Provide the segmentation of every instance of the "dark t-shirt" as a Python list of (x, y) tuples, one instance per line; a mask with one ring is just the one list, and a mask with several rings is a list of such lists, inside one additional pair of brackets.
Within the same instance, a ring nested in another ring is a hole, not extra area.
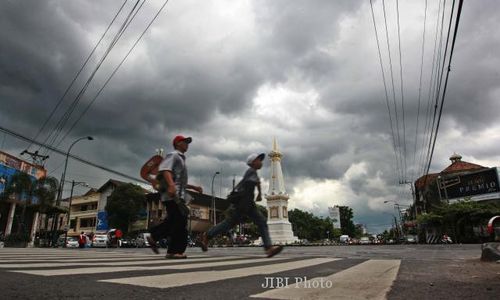
[(242, 179), (235, 188), (235, 192), (243, 192), (244, 195), (240, 201), (239, 205), (244, 206), (253, 205), (255, 204), (254, 199), (255, 196), (254, 191), (256, 186), (260, 181), (256, 170), (252, 168), (248, 168), (244, 175)]

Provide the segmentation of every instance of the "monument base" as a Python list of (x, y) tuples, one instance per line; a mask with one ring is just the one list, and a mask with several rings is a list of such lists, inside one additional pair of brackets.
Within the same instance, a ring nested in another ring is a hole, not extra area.
[(273, 244), (291, 244), (299, 241), (298, 237), (294, 236), (292, 229), (291, 223), (286, 221), (272, 221), (268, 223), (270, 237)]

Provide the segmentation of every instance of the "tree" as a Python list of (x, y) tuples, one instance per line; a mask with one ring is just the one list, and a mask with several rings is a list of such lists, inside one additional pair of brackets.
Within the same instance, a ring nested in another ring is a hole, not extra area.
[(129, 225), (138, 220), (138, 216), (146, 201), (146, 197), (143, 189), (136, 185), (130, 183), (118, 186), (109, 197), (105, 209), (108, 214), (108, 219), (110, 226), (117, 228), (126, 233), (128, 231)]
[(352, 220), (353, 217), (353, 213), (352, 209), (347, 206), (339, 206), (340, 218), (342, 233), (351, 237), (358, 237), (358, 233), (354, 224)]
[(5, 200), (12, 196), (17, 200), (22, 200), (22, 211), (20, 216), (16, 214), (15, 223), (17, 230), (17, 234), (27, 233), (26, 218), (26, 205), (31, 203), (31, 199), (34, 185), (32, 177), (27, 174), (23, 172), (15, 172), (7, 183), (4, 191), (1, 196), (2, 200)]
[(449, 233), (456, 242), (477, 242), (482, 241), (476, 237), (473, 231), (473, 226), (485, 226), (489, 218), (500, 213), (500, 206), (492, 203), (480, 203), (473, 201), (464, 200), (449, 204), (443, 203), (439, 206), (435, 206), (432, 213), (421, 215), (417, 217), (417, 222), (422, 228), (429, 227), (437, 228), (444, 233)]
[(298, 238), (312, 240), (312, 241), (325, 239), (329, 237), (333, 237), (337, 231), (334, 230), (332, 222), (330, 218), (323, 219), (315, 216), (311, 213), (302, 211), (298, 209), (294, 209), (288, 213), (289, 220), (292, 224), (294, 231)]
[[(42, 214), (45, 214), (45, 224), (44, 228), (48, 229), (49, 217), (54, 218), (56, 213), (61, 212), (56, 208), (54, 207), (55, 201), (57, 194), (59, 184), (57, 179), (54, 177), (46, 177), (39, 179), (36, 183), (35, 188), (33, 194), (38, 199), (38, 203), (34, 207), (34, 209)], [(44, 238), (47, 238), (47, 232), (45, 232)]]

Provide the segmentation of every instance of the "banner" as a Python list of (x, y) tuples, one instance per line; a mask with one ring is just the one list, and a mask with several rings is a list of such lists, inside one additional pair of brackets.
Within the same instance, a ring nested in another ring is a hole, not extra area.
[(108, 231), (109, 229), (109, 227), (107, 217), (107, 212), (105, 211), (99, 211), (97, 215), (97, 222), (96, 231)]
[(500, 192), (497, 168), (491, 168), (486, 170), (473, 173), (453, 176), (446, 176), (440, 180), (441, 196), (443, 200), (447, 200), (457, 198), (463, 198), (476, 196), (488, 194), (494, 194)]
[(329, 213), (329, 215), (332, 220), (332, 221), (334, 228), (341, 229), (340, 218), (340, 211), (338, 206), (333, 206), (335, 207), (328, 207)]

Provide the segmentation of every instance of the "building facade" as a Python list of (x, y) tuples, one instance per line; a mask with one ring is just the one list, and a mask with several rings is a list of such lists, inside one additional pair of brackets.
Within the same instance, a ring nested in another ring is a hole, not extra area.
[(491, 168), (468, 162), (462, 160), (462, 156), (455, 153), (450, 158), (451, 164), (447, 167), (438, 173), (433, 173), (423, 176), (416, 180), (414, 184), (415, 190), (414, 206), (418, 214), (432, 211), (433, 207), (443, 202), (452, 203), (462, 200), (467, 200), (481, 202), (496, 202), (500, 203), (500, 195), (499, 174), (497, 166)]
[[(5, 195), (5, 201), (0, 202), (0, 232), (6, 236), (10, 235), (11, 233), (20, 230), (16, 227), (21, 225), (21, 220), (24, 219), (24, 230), (28, 231), (32, 239), (37, 229), (36, 225), (38, 224), (39, 213), (25, 210), (27, 205), (35, 204), (39, 201), (31, 192), (27, 191), (19, 195)], [(46, 177), (47, 172), (43, 166), (37, 165), (18, 158), (6, 152), (0, 151), (0, 194), (4, 193), (7, 186), (16, 173), (23, 173), (27, 174), (32, 182)]]

